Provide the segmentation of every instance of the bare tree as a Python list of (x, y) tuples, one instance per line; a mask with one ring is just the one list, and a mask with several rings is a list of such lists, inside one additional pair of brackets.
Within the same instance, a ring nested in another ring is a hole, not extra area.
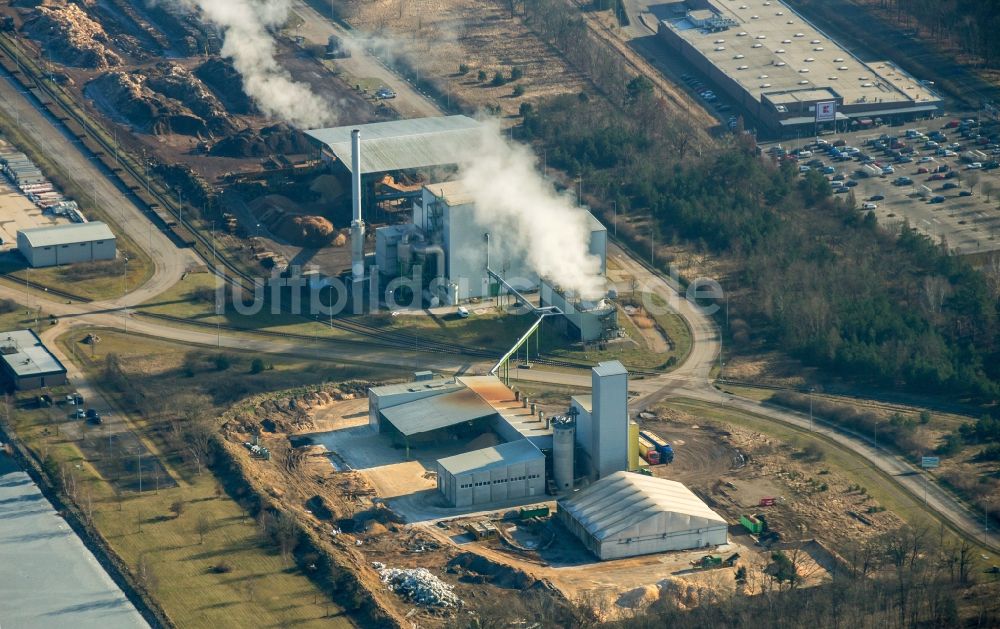
[(981, 184), (981, 191), (986, 197), (987, 202), (989, 202), (992, 194), (995, 190), (995, 184), (991, 181), (987, 180)]
[(204, 540), (204, 536), (212, 530), (212, 523), (206, 514), (202, 513), (197, 519), (195, 523), (195, 531), (199, 536), (199, 544), (203, 544)]

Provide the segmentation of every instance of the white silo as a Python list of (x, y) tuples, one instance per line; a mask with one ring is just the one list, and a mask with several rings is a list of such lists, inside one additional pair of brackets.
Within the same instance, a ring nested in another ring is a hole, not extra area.
[(575, 422), (572, 417), (557, 417), (552, 419), (553, 437), (553, 476), (558, 492), (569, 492), (573, 490), (574, 474)]

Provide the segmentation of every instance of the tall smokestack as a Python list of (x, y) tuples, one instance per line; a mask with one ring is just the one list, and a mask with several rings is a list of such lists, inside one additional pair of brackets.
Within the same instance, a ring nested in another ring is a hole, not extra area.
[(362, 280), (364, 275), (364, 226), (362, 218), (361, 159), (361, 149), (360, 130), (356, 129), (352, 131), (352, 195), (353, 217), (351, 225), (352, 271), (352, 277), (355, 282)]

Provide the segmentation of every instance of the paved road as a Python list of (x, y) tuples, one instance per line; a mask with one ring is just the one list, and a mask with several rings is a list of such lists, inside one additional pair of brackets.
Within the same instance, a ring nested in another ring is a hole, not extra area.
[(405, 118), (412, 118), (438, 116), (441, 112), (435, 103), (416, 90), (412, 85), (389, 69), (377, 58), (367, 51), (374, 45), (372, 41), (360, 36), (354, 31), (349, 31), (318, 12), (303, 0), (295, 0), (292, 4), (293, 10), (306, 21), (296, 33), (312, 44), (326, 45), (330, 35), (336, 35), (352, 53), (352, 57), (336, 60), (337, 64), (347, 73), (359, 79), (376, 78), (395, 91), (397, 96), (392, 102), (393, 107)]
[(105, 213), (114, 231), (126, 234), (149, 254), (155, 266), (154, 277), (123, 300), (114, 300), (103, 306), (116, 306), (141, 303), (162, 292), (177, 282), (184, 271), (199, 262), (191, 251), (177, 248), (151, 221), (141, 208), (136, 205), (108, 175), (97, 160), (86, 154), (80, 141), (70, 135), (47, 114), (39, 110), (30, 96), (9, 74), (3, 73), (0, 77), (0, 110), (14, 120), (26, 134), (30, 136), (39, 150), (59, 161), (63, 170), (89, 197), (79, 200), (84, 207), (96, 201)]
[(28, 475), (17, 467), (13, 460), (0, 450), (0, 585), (0, 627), (15, 629), (40, 629), (54, 627), (70, 627), (86, 629), (149, 627), (145, 621), (66, 522), (57, 513)]

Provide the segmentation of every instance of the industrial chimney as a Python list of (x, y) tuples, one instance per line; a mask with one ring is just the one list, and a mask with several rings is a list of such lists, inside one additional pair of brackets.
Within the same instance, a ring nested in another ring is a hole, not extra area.
[(354, 129), (351, 134), (352, 142), (352, 203), (353, 215), (351, 226), (352, 276), (354, 282), (362, 281), (364, 274), (364, 224), (362, 218), (361, 155), (361, 149), (360, 130)]

